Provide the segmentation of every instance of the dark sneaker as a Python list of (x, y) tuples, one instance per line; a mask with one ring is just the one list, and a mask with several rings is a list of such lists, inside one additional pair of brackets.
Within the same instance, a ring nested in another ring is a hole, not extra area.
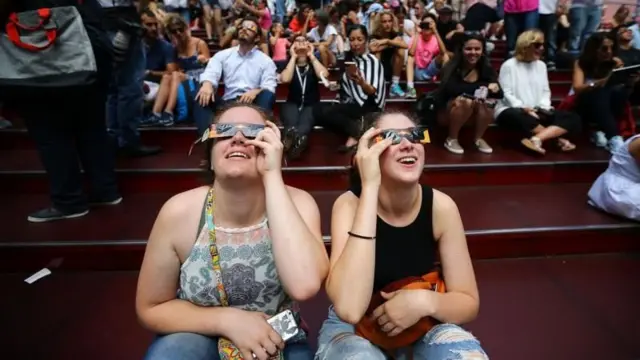
[(117, 198), (110, 200), (90, 199), (89, 204), (91, 206), (108, 206), (117, 205), (121, 203), (123, 199), (121, 196), (117, 197)]
[(90, 210), (85, 210), (80, 212), (70, 213), (64, 213), (57, 209), (53, 208), (47, 208), (40, 210), (33, 213), (28, 216), (28, 221), (30, 222), (39, 223), (60, 220), (76, 218), (84, 216), (88, 214)]
[(164, 111), (161, 115), (158, 123), (160, 126), (169, 127), (174, 125), (174, 119), (173, 114), (165, 112)]
[(295, 141), (288, 154), (289, 155), (289, 159), (294, 160), (299, 159), (304, 151), (306, 150), (308, 143), (308, 139), (306, 135), (301, 135), (303, 136), (298, 136), (295, 140)]
[(159, 125), (161, 121), (161, 115), (153, 114), (150, 115), (150, 116), (145, 119), (142, 120), (139, 125), (141, 127), (150, 127)]
[(297, 136), (297, 132), (296, 128), (292, 127), (285, 129), (285, 132), (283, 140), (284, 151), (287, 152), (290, 150), (296, 140)]

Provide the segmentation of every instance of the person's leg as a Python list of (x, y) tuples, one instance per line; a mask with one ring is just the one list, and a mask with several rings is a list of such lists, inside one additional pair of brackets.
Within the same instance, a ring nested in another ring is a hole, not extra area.
[(104, 104), (106, 97), (106, 90), (98, 83), (87, 88), (83, 93), (83, 101), (77, 102), (75, 106), (71, 106), (72, 116), (74, 122), (73, 126), (76, 138), (76, 147), (82, 166), (90, 181), (91, 189), (89, 200), (91, 204), (99, 204), (108, 205), (117, 204), (122, 200), (118, 191), (115, 170), (115, 154), (108, 145), (109, 141), (104, 122), (105, 112)]
[(311, 348), (308, 343), (309, 342), (303, 341), (305, 342), (298, 342), (290, 344), (287, 344), (283, 352), (284, 359), (289, 360), (314, 360), (314, 354)]
[(141, 39), (136, 37), (132, 37), (127, 56), (123, 63), (119, 64), (116, 70), (118, 98), (117, 119), (120, 133), (119, 144), (122, 147), (135, 147), (140, 145), (140, 136), (138, 128), (141, 119), (144, 95), (143, 86), (146, 63), (146, 57), (143, 44)]
[(276, 97), (275, 93), (267, 90), (262, 90), (256, 97), (253, 102), (253, 104), (261, 108), (268, 113), (272, 113), (273, 107), (275, 103)]
[(328, 313), (328, 317), (324, 322), (319, 332), (318, 345), (318, 349), (315, 356), (315, 360), (330, 360), (339, 359), (362, 360), (382, 360), (386, 359), (385, 355), (376, 347), (372, 343), (361, 337), (355, 335), (355, 331), (354, 326), (342, 321), (335, 313), (331, 304)]
[(221, 360), (218, 351), (217, 338), (213, 338), (198, 334), (192, 333), (175, 333), (156, 337), (149, 348), (143, 360), (173, 360), (177, 359), (186, 360)]
[(38, 102), (38, 107), (26, 107), (20, 111), (29, 134), (34, 141), (41, 161), (48, 176), (52, 208), (41, 210), (29, 215), (28, 220), (32, 222), (41, 222), (57, 220), (82, 216), (87, 214), (88, 210), (87, 201), (83, 193), (81, 172), (75, 147), (71, 117), (63, 106), (57, 105), (55, 101), (43, 101)]
[(587, 20), (586, 11), (585, 7), (579, 6), (577, 7), (575, 6), (570, 8), (569, 13), (569, 19), (570, 25), (569, 30), (568, 51), (575, 54), (579, 53), (581, 49), (582, 39), (582, 35), (584, 31), (587, 24)]
[(518, 35), (523, 32), (526, 31), (538, 28), (539, 24), (539, 13), (537, 9), (532, 11), (526, 12), (522, 14), (523, 19), (522, 24), (523, 26), (521, 30)]
[(594, 33), (598, 30), (601, 21), (602, 15), (602, 6), (587, 6), (585, 9), (585, 15), (586, 19), (584, 27), (582, 31), (581, 44), (581, 48), (583, 47), (587, 39)]
[(544, 35), (545, 39), (545, 59), (549, 68), (551, 64), (555, 66), (556, 36), (557, 20), (557, 16), (554, 14), (541, 14), (539, 20), (540, 28)]
[(439, 324), (434, 327), (420, 340), (414, 344), (414, 359), (419, 360), (447, 360), (462, 359), (489, 360), (488, 356), (482, 348), (479, 341), (470, 333), (457, 325), (449, 324)]
[(507, 49), (506, 58), (510, 58), (514, 50), (518, 34), (518, 28), (519, 14), (513, 13), (504, 13), (504, 30), (506, 38)]

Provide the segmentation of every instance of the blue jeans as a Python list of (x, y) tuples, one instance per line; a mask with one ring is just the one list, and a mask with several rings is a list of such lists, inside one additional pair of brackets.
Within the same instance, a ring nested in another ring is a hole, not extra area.
[[(115, 68), (112, 75), (107, 100), (107, 126), (110, 132), (117, 137), (119, 147), (139, 145), (140, 135), (138, 129), (139, 124), (142, 118), (144, 99), (143, 83), (146, 70), (146, 55), (143, 44), (142, 39), (137, 37), (132, 37), (127, 56), (124, 61)], [(115, 36), (116, 32), (108, 32), (111, 41)]]
[(504, 31), (506, 36), (507, 50), (507, 57), (510, 57), (515, 49), (516, 40), (519, 35), (525, 31), (537, 28), (538, 26), (539, 14), (537, 9), (532, 11), (520, 13), (504, 13)]
[[(398, 350), (395, 355), (397, 359), (402, 360), (408, 359), (412, 351), (414, 360), (455, 360), (472, 357), (469, 355), (475, 355), (474, 359), (488, 359), (478, 340), (468, 332), (457, 325), (449, 324), (440, 324), (431, 329), (423, 338), (414, 343), (412, 347)], [(328, 318), (323, 324), (319, 334), (318, 349), (315, 359), (320, 360), (348, 359), (353, 360), (385, 360), (386, 356), (380, 349), (365, 339), (356, 335), (354, 326), (340, 320), (334, 312), (333, 306), (330, 306)]]
[[(144, 358), (146, 360), (220, 360), (217, 343), (218, 339), (194, 333), (175, 333), (156, 337), (147, 352)], [(309, 360), (313, 359), (313, 353), (307, 342), (295, 342), (297, 343), (287, 344), (284, 351), (284, 356), (285, 360)]]
[(569, 20), (571, 25), (569, 29), (568, 51), (574, 53), (579, 53), (584, 45), (585, 42), (599, 27), (602, 14), (602, 6), (573, 6), (569, 12)]
[(287, 16), (286, 7), (286, 1), (284, 0), (276, 0), (275, 5), (275, 16), (277, 21), (285, 26), (284, 21), (286, 14)]
[[(217, 99), (213, 104), (203, 108), (199, 103), (194, 103), (193, 112), (194, 121), (196, 124), (197, 130), (199, 135), (202, 135), (204, 132), (214, 120), (214, 114), (217, 108), (223, 107), (226, 104), (234, 102), (236, 99), (225, 100)], [(276, 97), (275, 93), (263, 89), (256, 97), (253, 102), (253, 104), (259, 107), (268, 113), (271, 113), (275, 102)]]
[(423, 69), (416, 66), (415, 69), (415, 80), (421, 81), (430, 80), (434, 77), (437, 76), (440, 70), (440, 66), (434, 58), (428, 65), (427, 67)]

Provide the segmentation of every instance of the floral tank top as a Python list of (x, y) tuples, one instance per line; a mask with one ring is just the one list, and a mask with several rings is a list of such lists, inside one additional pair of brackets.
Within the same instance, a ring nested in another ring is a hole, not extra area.
[[(259, 311), (271, 316), (287, 309), (292, 310), (300, 329), (297, 336), (288, 342), (293, 342), (306, 336), (299, 314), (299, 306), (288, 297), (279, 279), (272, 250), (271, 236), (266, 217), (257, 224), (244, 228), (225, 228), (216, 226), (216, 243), (219, 251), (222, 282), (228, 298), (229, 306), (250, 311)], [(204, 219), (204, 211), (200, 222), (198, 236), (188, 257), (182, 265), (180, 271), (178, 298), (185, 300), (200, 306), (222, 306), (217, 288), (218, 282), (214, 272), (210, 250), (208, 229)]]

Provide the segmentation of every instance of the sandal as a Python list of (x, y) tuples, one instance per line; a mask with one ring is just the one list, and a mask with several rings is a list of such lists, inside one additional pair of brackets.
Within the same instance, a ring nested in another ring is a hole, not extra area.
[(568, 152), (572, 151), (576, 149), (576, 145), (570, 142), (569, 140), (561, 138), (558, 138), (558, 142), (557, 142), (559, 147), (562, 152)]
[(542, 146), (542, 141), (538, 138), (534, 136), (530, 138), (528, 138), (522, 139), (521, 142), (524, 146), (531, 150), (543, 155), (547, 152), (546, 151)]

